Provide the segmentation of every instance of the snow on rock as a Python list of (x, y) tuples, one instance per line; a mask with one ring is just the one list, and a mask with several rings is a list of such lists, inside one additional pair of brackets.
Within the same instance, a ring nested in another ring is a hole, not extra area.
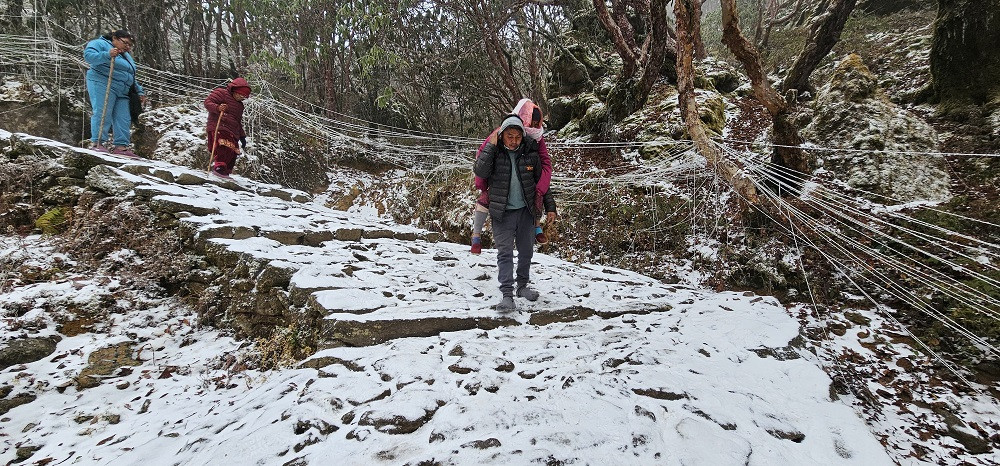
[[(53, 145), (47, 153), (56, 160), (72, 160), (91, 171), (100, 165), (135, 184), (128, 196), (155, 205), (203, 249), (205, 259), (223, 270), (241, 270), (255, 280), (225, 300), (273, 289), (282, 313), (317, 316), (320, 350), (297, 367), (261, 372), (239, 363), (255, 350), (230, 337), (231, 330), (197, 326), (202, 316), (177, 300), (148, 297), (113, 277), (57, 273), (36, 282), (8, 281), (1, 290), (0, 345), (27, 338), (60, 338), (52, 355), (0, 371), (0, 402), (9, 409), (0, 416), (0, 463), (28, 456), (32, 461), (83, 464), (480, 464), (891, 464), (908, 460), (905, 447), (919, 442), (908, 415), (887, 416), (867, 425), (850, 398), (839, 398), (820, 357), (802, 344), (800, 323), (774, 298), (669, 284), (625, 270), (566, 262), (537, 253), (531, 281), (543, 295), (537, 303), (520, 302), (521, 312), (500, 316), (491, 308), (498, 297), (493, 253), (471, 256), (463, 245), (435, 241), (434, 234), (411, 227), (329, 209), (298, 192), (242, 179), (220, 180), (161, 161), (129, 160)], [(48, 268), (52, 246), (39, 239), (1, 239), (0, 263)], [(982, 398), (973, 406), (983, 426), (1000, 413), (995, 402)], [(954, 442), (931, 440), (935, 458), (951, 458)], [(996, 451), (962, 458), (982, 465), (998, 460)], [(865, 345), (847, 340), (836, 344), (859, 351)], [(955, 431), (976, 432), (971, 424), (955, 425)]]
[(897, 199), (901, 202), (917, 200), (946, 200), (949, 196), (949, 177), (941, 157), (903, 153), (899, 151), (936, 151), (936, 134), (928, 124), (889, 101), (876, 79), (857, 55), (849, 55), (838, 64), (829, 82), (820, 89), (812, 108), (813, 118), (802, 134), (823, 146), (847, 148), (846, 151), (815, 151), (824, 168), (847, 180), (849, 186)]
[[(773, 298), (679, 289), (667, 299), (675, 306), (671, 312), (600, 318), (542, 326), (531, 325), (444, 333), (428, 338), (406, 338), (363, 348), (332, 348), (315, 354), (302, 368), (267, 372), (237, 371), (221, 363), (239, 344), (213, 329), (195, 327), (193, 312), (170, 300), (144, 302), (110, 315), (102, 331), (62, 338), (53, 357), (0, 373), (0, 383), (39, 398), (10, 410), (0, 422), (4, 429), (0, 461), (13, 460), (17, 448), (36, 447), (31, 458), (102, 464), (278, 464), (293, 460), (316, 465), (335, 458), (342, 464), (410, 464), (433, 459), (451, 464), (561, 462), (667, 464), (709, 461), (714, 464), (891, 464), (890, 457), (848, 405), (828, 399), (830, 378), (808, 357), (781, 360), (756, 354), (761, 348), (786, 347), (798, 334), (798, 325)], [(73, 377), (86, 366), (86, 355), (124, 341), (133, 345), (136, 365), (117, 369), (92, 388), (77, 388)], [(76, 293), (54, 282), (36, 287), (33, 293), (57, 301)], [(5, 335), (19, 336), (25, 331), (13, 329), (21, 318), (4, 319)], [(38, 317), (51, 322), (35, 334), (55, 335), (51, 314)], [(124, 291), (112, 283), (91, 295)]]

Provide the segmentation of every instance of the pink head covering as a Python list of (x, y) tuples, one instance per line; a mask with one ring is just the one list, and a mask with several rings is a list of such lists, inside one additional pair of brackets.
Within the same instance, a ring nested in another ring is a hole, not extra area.
[[(522, 121), (525, 133), (537, 141), (541, 139), (543, 133), (543, 129), (540, 123), (538, 127), (534, 127), (530, 126), (532, 121), (532, 115), (535, 109), (538, 109), (538, 114), (541, 115), (541, 111), (529, 98), (522, 98), (513, 109), (512, 113), (519, 115)], [(539, 117), (539, 122), (542, 120)]]

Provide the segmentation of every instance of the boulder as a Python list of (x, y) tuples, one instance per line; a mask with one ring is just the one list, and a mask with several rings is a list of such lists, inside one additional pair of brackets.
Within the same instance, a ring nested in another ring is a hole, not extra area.
[(54, 352), (60, 338), (56, 336), (51, 337), (33, 338), (23, 338), (11, 340), (4, 348), (0, 349), (0, 371), (14, 365), (31, 363), (46, 357)]
[(88, 366), (83, 369), (76, 379), (78, 389), (84, 389), (98, 386), (103, 378), (114, 376), (122, 366), (137, 366), (142, 362), (133, 358), (134, 342), (123, 342), (96, 350), (88, 356)]
[(131, 192), (135, 187), (137, 183), (135, 181), (128, 179), (115, 169), (104, 165), (98, 165), (90, 169), (86, 176), (86, 182), (88, 186), (97, 190), (113, 196), (123, 196)]
[(849, 149), (842, 151), (818, 152), (817, 163), (845, 180), (849, 186), (894, 198), (901, 202), (920, 200), (946, 200), (949, 196), (949, 176), (942, 158), (901, 152), (925, 152), (937, 150), (937, 137), (935, 131), (923, 120), (892, 103), (878, 85), (877, 77), (870, 72), (859, 56), (851, 54), (838, 63), (829, 81), (820, 89), (812, 107), (813, 119), (801, 132), (804, 136), (818, 145)]

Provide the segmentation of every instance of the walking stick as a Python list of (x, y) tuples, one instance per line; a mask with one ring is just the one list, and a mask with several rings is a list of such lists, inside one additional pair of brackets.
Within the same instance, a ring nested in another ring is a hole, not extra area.
[(107, 111), (107, 104), (110, 92), (110, 89), (112, 82), (113, 71), (116, 57), (111, 57), (108, 80), (102, 109), (102, 113), (97, 138), (98, 146), (102, 146), (102, 141), (101, 136), (104, 131), (104, 124)]
[(218, 131), (225, 112), (225, 110), (221, 110), (218, 118), (214, 133), (212, 150), (211, 150), (209, 163), (208, 170), (210, 172), (212, 171), (212, 167), (214, 163), (214, 156), (218, 143)]

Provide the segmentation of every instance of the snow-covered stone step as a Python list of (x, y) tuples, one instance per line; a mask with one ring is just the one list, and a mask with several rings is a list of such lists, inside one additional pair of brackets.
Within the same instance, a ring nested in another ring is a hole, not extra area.
[(469, 254), (465, 245), (423, 242), (404, 243), (385, 239), (366, 241), (344, 247), (334, 241), (314, 253), (317, 257), (297, 271), (290, 280), (291, 301), (325, 317), (319, 327), (324, 345), (365, 346), (407, 336), (428, 336), (450, 331), (524, 324), (542, 325), (598, 316), (608, 318), (630, 313), (662, 312), (670, 309), (676, 288), (624, 270), (581, 267), (539, 254), (534, 257), (532, 281), (542, 297), (533, 303), (517, 298), (522, 312), (500, 315), (493, 309), (500, 296), (496, 279), (495, 250), (487, 250), (479, 256)]
[(499, 316), (493, 308), (500, 297), (496, 280), (495, 249), (478, 256), (470, 255), (465, 245), (438, 242), (439, 234), (412, 227), (331, 209), (309, 201), (307, 194), (237, 177), (226, 181), (200, 171), (157, 161), (126, 159), (23, 135), (11, 135), (10, 140), (60, 171), (92, 188), (144, 204), (176, 227), (187, 248), (203, 255), (210, 266), (201, 282), (189, 283), (192, 292), (207, 299), (206, 319), (228, 323), (247, 336), (265, 336), (278, 326), (306, 326), (316, 333), (319, 347), (372, 345), (404, 337), (425, 337), (458, 330), (485, 329), (524, 324), (541, 325), (598, 317), (668, 311), (674, 289), (655, 280), (618, 270), (590, 269), (537, 254), (532, 282), (543, 296), (534, 304), (518, 299), (522, 312)]

